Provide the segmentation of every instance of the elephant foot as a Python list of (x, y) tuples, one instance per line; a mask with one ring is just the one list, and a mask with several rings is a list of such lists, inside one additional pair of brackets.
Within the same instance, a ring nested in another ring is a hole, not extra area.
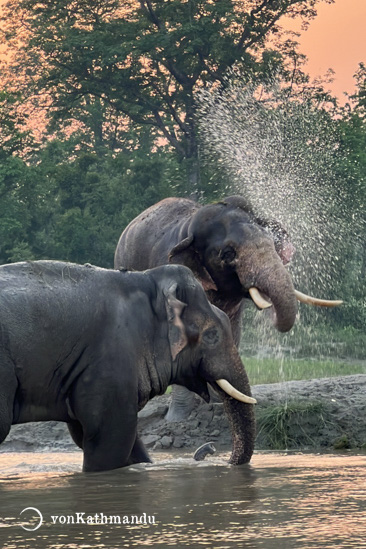
[(173, 385), (172, 388), (172, 397), (170, 405), (167, 413), (165, 419), (169, 422), (178, 422), (186, 420), (189, 416), (195, 405), (195, 394), (190, 391), (183, 386)]
[(136, 436), (136, 440), (132, 450), (131, 453), (128, 463), (130, 465), (140, 463), (152, 463), (152, 461), (144, 445), (141, 440), (137, 437)]
[[(167, 413), (165, 417), (166, 421), (171, 422), (178, 422), (186, 420), (196, 405), (196, 395), (183, 386), (177, 385), (172, 385), (172, 399)], [(221, 399), (215, 391), (210, 386), (209, 388), (210, 402), (215, 403), (222, 403)]]
[(213, 403), (222, 403), (222, 401), (218, 394), (209, 386), (209, 390), (210, 402)]
[(199, 447), (195, 452), (193, 458), (197, 461), (203, 461), (207, 455), (211, 455), (215, 453), (216, 449), (213, 443), (214, 442), (208, 442)]

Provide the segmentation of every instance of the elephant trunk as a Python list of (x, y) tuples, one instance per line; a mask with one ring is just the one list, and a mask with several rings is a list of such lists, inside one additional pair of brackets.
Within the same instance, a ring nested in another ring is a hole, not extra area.
[(295, 292), (291, 277), (287, 270), (281, 264), (270, 270), (267, 275), (263, 273), (257, 278), (255, 286), (262, 292), (268, 296), (272, 302), (274, 310), (274, 326), (281, 332), (288, 332), (294, 325), (298, 308)]
[(241, 261), (239, 259), (238, 271), (238, 275), (243, 288), (246, 292), (252, 287), (256, 288), (268, 298), (272, 301), (273, 321), (276, 328), (281, 332), (288, 332), (293, 326), (296, 318), (297, 310), (297, 299), (291, 277), (274, 250), (270, 250), (271, 256), (271, 260), (268, 259), (268, 251), (264, 248), (261, 253), (257, 252), (250, 257), (255, 257), (255, 263), (253, 260), (248, 266), (248, 259)]
[[(223, 390), (219, 389), (216, 383), (212, 383), (215, 389), (219, 393), (224, 405), (224, 409), (228, 419), (232, 433), (233, 448), (230, 463), (236, 465), (244, 464), (249, 462), (253, 454), (256, 434), (255, 429), (255, 422), (254, 405), (242, 402), (225, 393)], [(250, 396), (251, 392), (248, 378), (237, 350), (234, 345), (228, 356), (234, 357), (230, 362), (230, 366), (227, 371), (227, 379), (233, 387), (245, 395)]]

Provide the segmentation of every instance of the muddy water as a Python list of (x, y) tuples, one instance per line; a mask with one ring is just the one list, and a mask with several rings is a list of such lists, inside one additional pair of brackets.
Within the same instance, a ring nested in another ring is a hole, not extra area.
[(81, 453), (46, 453), (0, 454), (0, 547), (11, 549), (40, 548), (73, 549), (134, 547), (247, 548), (366, 548), (366, 455), (255, 454), (251, 466), (227, 467), (227, 455), (216, 454), (200, 464), (187, 455), (155, 455), (155, 464), (135, 466), (113, 472), (84, 475), (80, 471)]

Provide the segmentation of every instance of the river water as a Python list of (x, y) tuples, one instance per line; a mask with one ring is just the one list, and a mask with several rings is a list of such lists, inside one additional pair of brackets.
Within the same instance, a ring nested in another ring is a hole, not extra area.
[(366, 548), (366, 455), (342, 454), (257, 453), (249, 466), (232, 467), (227, 465), (228, 454), (216, 454), (196, 463), (188, 454), (154, 454), (155, 463), (135, 466), (106, 473), (86, 474), (81, 473), (82, 454), (78, 452), (59, 453), (0, 453), (0, 547), (7, 549), (67, 548), (72, 549), (142, 547), (229, 548), (233, 547), (273, 549), (285, 548)]

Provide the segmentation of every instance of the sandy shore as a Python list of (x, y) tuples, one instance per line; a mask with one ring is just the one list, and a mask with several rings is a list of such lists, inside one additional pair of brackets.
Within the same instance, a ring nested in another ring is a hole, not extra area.
[[(366, 375), (354, 375), (331, 378), (253, 386), (252, 391), (258, 402), (256, 409), (258, 431), (256, 449), (279, 449), (283, 448), (309, 450), (319, 449), (366, 448)], [(167, 423), (164, 417), (168, 408), (170, 396), (164, 395), (149, 402), (139, 415), (139, 433), (148, 449), (157, 450), (172, 448), (195, 448), (208, 441), (213, 441), (218, 450), (231, 446), (231, 437), (229, 427), (221, 404), (206, 404), (197, 396), (195, 408), (186, 422), (176, 423)], [(65, 451), (76, 450), (65, 424), (54, 422), (20, 424), (13, 426), (9, 435), (0, 447), (0, 452), (9, 451)]]

